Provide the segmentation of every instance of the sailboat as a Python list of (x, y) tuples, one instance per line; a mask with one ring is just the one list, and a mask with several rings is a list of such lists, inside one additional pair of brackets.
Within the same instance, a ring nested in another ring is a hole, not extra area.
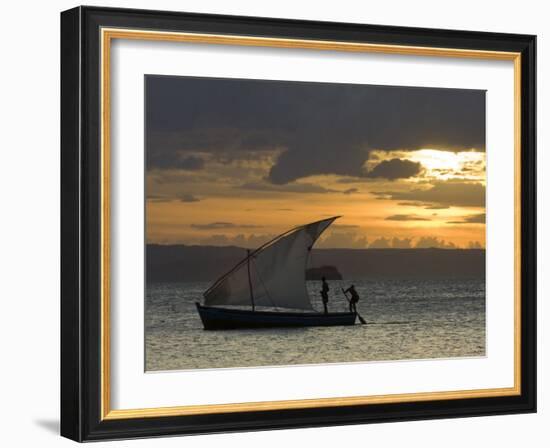
[[(230, 270), (213, 283), (204, 293), (204, 306), (196, 301), (196, 306), (205, 330), (241, 329), (250, 328), (330, 326), (353, 325), (358, 315), (354, 312), (321, 313), (314, 310), (306, 286), (306, 270), (313, 245), (319, 237), (339, 216), (329, 218), (299, 226), (285, 232), (253, 251), (247, 251), (247, 256)], [(251, 309), (230, 308), (234, 306), (245, 306)]]

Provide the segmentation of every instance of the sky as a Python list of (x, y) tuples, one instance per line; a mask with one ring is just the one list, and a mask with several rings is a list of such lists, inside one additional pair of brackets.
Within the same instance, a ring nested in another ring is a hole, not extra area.
[(236, 79), (154, 76), (147, 74), (145, 81), (146, 227), (148, 243), (256, 247), (291, 228), (331, 216), (341, 216), (322, 236), (315, 246), (322, 248), (412, 248), (416, 247), (469, 248), (485, 247), (485, 90), (472, 90)]

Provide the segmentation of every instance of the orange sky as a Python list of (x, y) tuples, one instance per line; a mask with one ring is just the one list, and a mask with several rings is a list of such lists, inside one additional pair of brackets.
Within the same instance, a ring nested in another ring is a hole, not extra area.
[(222, 78), (146, 75), (145, 143), (147, 174), (146, 197), (147, 242), (160, 244), (231, 245), (253, 248), (294, 227), (336, 215), (342, 215), (320, 238), (316, 247), (336, 248), (431, 247), (485, 247), (485, 153), (486, 91), (480, 90)]
[(266, 182), (269, 171), (282, 150), (275, 148), (255, 158), (234, 160), (229, 163), (208, 153), (195, 153), (206, 164), (200, 169), (150, 169), (147, 174), (147, 198), (146, 215), (148, 243), (231, 245), (254, 248), (276, 235), (296, 226), (334, 215), (342, 215), (318, 241), (316, 247), (339, 247), (356, 248), (379, 247), (485, 247), (485, 152), (474, 149), (458, 152), (435, 148), (412, 151), (371, 151), (364, 167), (365, 172), (372, 172), (379, 165), (397, 159), (421, 164), (419, 172), (409, 177), (391, 180), (381, 177), (357, 177), (345, 175), (311, 175), (280, 185)]

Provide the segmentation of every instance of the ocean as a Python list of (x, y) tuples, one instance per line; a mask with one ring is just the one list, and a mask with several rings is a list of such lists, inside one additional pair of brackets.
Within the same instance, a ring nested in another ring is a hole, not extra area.
[[(145, 355), (147, 371), (249, 367), (376, 361), (468, 357), (484, 356), (486, 348), (485, 281), (480, 279), (462, 280), (434, 280), (387, 279), (381, 280), (358, 280), (330, 281), (329, 312), (347, 311), (348, 305), (340, 289), (353, 283), (361, 298), (356, 308), (368, 324), (355, 326), (219, 331), (204, 331), (195, 306), (211, 283), (199, 282), (177, 283), (154, 283), (147, 286), (145, 309)], [(324, 309), (319, 294), (320, 282), (308, 281), (307, 285), (313, 306), (318, 310)]]

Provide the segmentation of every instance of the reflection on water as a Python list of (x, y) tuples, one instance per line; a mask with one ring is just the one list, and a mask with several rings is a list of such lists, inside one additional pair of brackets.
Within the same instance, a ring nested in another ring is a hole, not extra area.
[[(474, 280), (375, 280), (331, 282), (329, 311), (347, 311), (347, 303), (339, 288), (354, 283), (362, 299), (357, 309), (369, 324), (356, 326), (220, 331), (204, 331), (194, 303), (200, 299), (210, 283), (165, 283), (149, 285), (147, 290), (145, 324), (146, 370), (160, 370), (284, 365), (370, 361), (481, 356), (485, 355), (485, 281)], [(322, 304), (319, 295), (319, 282), (307, 282), (314, 307), (322, 311)]]

